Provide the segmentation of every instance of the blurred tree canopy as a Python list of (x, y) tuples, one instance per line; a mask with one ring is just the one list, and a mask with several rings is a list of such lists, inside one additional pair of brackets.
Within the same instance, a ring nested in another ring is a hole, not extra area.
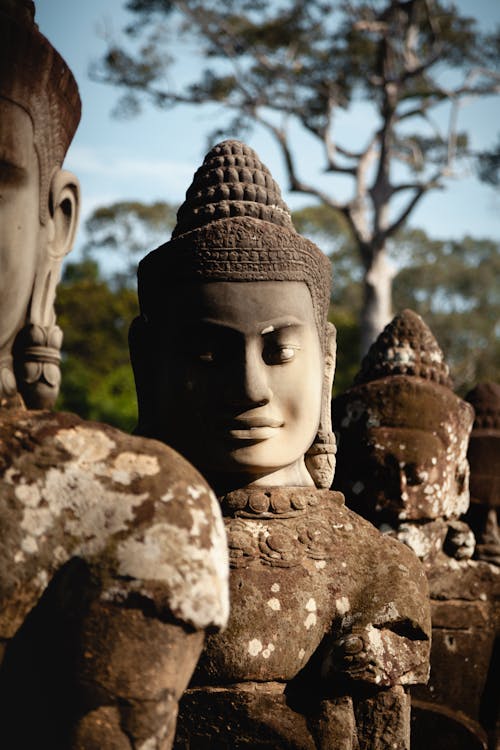
[[(456, 390), (463, 395), (478, 382), (488, 379), (500, 382), (500, 249), (500, 243), (487, 239), (478, 239), (467, 236), (459, 240), (432, 240), (422, 229), (402, 229), (391, 240), (388, 249), (390, 261), (399, 269), (394, 278), (394, 312), (409, 308), (420, 314), (431, 329), (443, 350), (450, 367)], [(333, 266), (333, 287), (331, 317), (338, 329), (337, 371), (334, 389), (337, 394), (349, 387), (361, 364), (356, 344), (359, 339), (358, 312), (362, 303), (361, 270), (347, 228), (327, 206), (313, 206), (294, 213), (293, 217), (296, 228), (310, 237), (331, 257)]]
[[(500, 92), (500, 31), (481, 32), (474, 18), (462, 15), (454, 4), (445, 0), (306, 0), (175, 0), (129, 0), (124, 4), (132, 16), (122, 41), (109, 40), (106, 55), (93, 68), (93, 77), (124, 89), (120, 107), (121, 114), (137, 114), (144, 99), (165, 110), (180, 104), (216, 104), (228, 111), (228, 119), (211, 137), (243, 136), (256, 123), (268, 131), (283, 156), (291, 190), (311, 195), (343, 216), (362, 267), (361, 304), (358, 309), (364, 351), (392, 316), (392, 268), (388, 261), (389, 241), (399, 232), (424, 194), (444, 187), (446, 178), (453, 175), (457, 161), (471, 154), (467, 134), (458, 129), (458, 111), (463, 100)], [(323, 187), (323, 180), (306, 178), (298, 133), (312, 137), (323, 157), (322, 175), (341, 177), (352, 187), (349, 199), (341, 200)], [(200, 59), (193, 79), (184, 85), (185, 75), (175, 75), (179, 40)], [(338, 138), (338, 114), (346, 112), (363, 132), (356, 144)], [(360, 118), (355, 104), (361, 102), (371, 110)]]
[[(138, 312), (135, 287), (135, 266), (145, 251), (168, 239), (174, 220), (174, 211), (169, 204), (144, 205), (131, 202), (115, 204), (97, 209), (85, 223), (86, 241), (83, 261), (66, 265), (57, 300), (58, 321), (64, 332), (61, 394), (57, 408), (74, 411), (85, 418), (108, 422), (127, 431), (133, 429), (136, 419), (135, 389), (128, 353), (128, 327)], [(396, 311), (409, 307), (421, 314), (434, 333), (446, 356), (458, 391), (463, 394), (479, 381), (489, 379), (500, 382), (500, 244), (489, 239), (433, 240), (421, 230), (402, 230), (391, 242), (389, 249), (391, 260), (400, 269), (395, 278), (394, 295)], [(360, 365), (359, 348), (360, 333), (359, 313), (362, 303), (362, 268), (345, 219), (330, 208), (318, 204), (295, 212), (293, 218), (297, 230), (313, 239), (332, 259), (334, 284), (330, 317), (339, 331), (335, 394), (349, 387)], [(117, 260), (110, 262), (110, 250), (116, 250)]]

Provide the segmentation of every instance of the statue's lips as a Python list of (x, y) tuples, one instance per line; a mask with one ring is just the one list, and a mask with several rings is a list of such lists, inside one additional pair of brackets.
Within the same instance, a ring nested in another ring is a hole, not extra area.
[(281, 420), (268, 417), (259, 417), (243, 417), (231, 420), (220, 425), (221, 432), (225, 435), (233, 439), (254, 441), (265, 440), (275, 436), (277, 431), (284, 426)]

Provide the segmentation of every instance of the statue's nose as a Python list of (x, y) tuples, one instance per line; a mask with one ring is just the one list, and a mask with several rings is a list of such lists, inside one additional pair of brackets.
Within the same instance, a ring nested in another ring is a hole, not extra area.
[(270, 402), (273, 394), (270, 386), (268, 368), (258, 347), (251, 342), (245, 348), (244, 356), (240, 364), (241, 371), (239, 374), (239, 385), (237, 397), (245, 405), (250, 406), (264, 405)]

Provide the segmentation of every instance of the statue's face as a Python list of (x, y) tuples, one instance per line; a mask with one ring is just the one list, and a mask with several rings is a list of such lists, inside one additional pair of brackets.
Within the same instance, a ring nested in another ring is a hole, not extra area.
[(185, 455), (217, 485), (229, 488), (254, 483), (288, 486), (313, 484), (304, 464), (304, 455), (314, 440), (320, 419), (323, 361), (310, 294), (306, 284), (298, 282), (207, 282), (182, 287), (171, 296), (165, 340), (160, 342), (160, 362), (154, 396), (160, 436)]
[(436, 433), (415, 429), (388, 427), (372, 427), (367, 430), (366, 443), (366, 486), (354, 485), (351, 491), (361, 490), (366, 496), (366, 501), (375, 506), (377, 511), (386, 510), (398, 515), (400, 519), (428, 519), (465, 513), (468, 502), (468, 467), (464, 457), (463, 449), (457, 453), (450, 444), (446, 445)]
[(39, 220), (39, 172), (37, 155), (35, 150), (33, 128), (30, 117), (22, 108), (7, 100), (0, 98), (0, 284), (0, 353), (10, 351), (13, 338), (24, 323), (26, 312), (34, 282), (36, 266), (44, 232)]

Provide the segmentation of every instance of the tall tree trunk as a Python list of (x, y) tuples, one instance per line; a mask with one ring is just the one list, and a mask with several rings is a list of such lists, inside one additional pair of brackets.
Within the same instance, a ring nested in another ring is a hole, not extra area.
[(392, 304), (392, 283), (395, 273), (393, 265), (389, 262), (385, 246), (372, 253), (369, 264), (366, 269), (363, 285), (363, 304), (361, 312), (361, 357), (365, 355), (370, 346), (393, 317)]

